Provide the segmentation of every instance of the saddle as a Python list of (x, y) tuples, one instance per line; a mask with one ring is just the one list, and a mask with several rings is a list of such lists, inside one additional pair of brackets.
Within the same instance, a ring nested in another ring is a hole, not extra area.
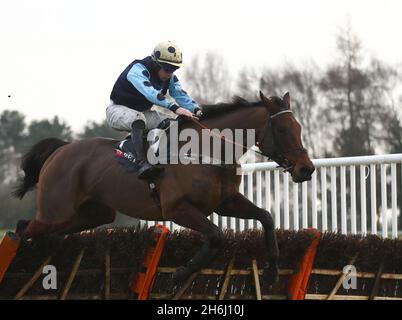
[[(151, 165), (162, 165), (172, 163), (178, 163), (178, 150), (171, 152), (171, 146), (169, 142), (170, 134), (170, 130), (177, 129), (177, 135), (180, 131), (180, 125), (184, 122), (189, 120), (183, 116), (179, 116), (175, 119), (166, 119), (161, 122), (158, 127), (149, 131), (144, 133), (144, 145), (147, 146), (147, 150), (148, 156), (151, 156), (151, 160), (154, 160), (155, 162), (150, 161)], [(135, 157), (129, 150), (133, 150), (130, 135), (128, 135), (125, 139), (119, 142), (115, 146), (115, 154), (118, 161), (128, 172), (137, 172), (140, 167), (136, 164)], [(209, 156), (198, 153), (191, 154), (190, 151), (184, 155), (185, 159), (191, 161), (198, 161), (195, 163), (203, 163), (218, 166), (227, 166), (219, 159), (214, 159)], [(174, 123), (177, 127), (173, 128)], [(152, 159), (152, 155), (156, 157)]]
[[(165, 119), (159, 124), (157, 128), (145, 132), (143, 139), (144, 139), (144, 145), (147, 146), (147, 150), (151, 149), (152, 153), (156, 156), (160, 155), (159, 154), (159, 149), (161, 145), (160, 143), (164, 135), (168, 137), (170, 128), (174, 122), (180, 122), (179, 116), (177, 119)], [(133, 150), (132, 140), (130, 135), (127, 135), (124, 140), (118, 142), (115, 146), (115, 155), (119, 164), (120, 164), (129, 172), (137, 172), (140, 168), (136, 161), (135, 156), (128, 150)], [(164, 146), (168, 146), (167, 142)]]
[[(129, 135), (123, 140), (118, 142), (115, 146), (114, 153), (115, 151), (115, 156), (119, 164), (127, 171), (131, 173), (137, 172), (140, 168), (136, 161), (135, 156), (131, 152), (134, 148), (131, 138), (131, 135)], [(144, 133), (144, 145), (147, 146), (147, 151), (152, 148), (152, 152), (156, 155), (158, 154), (160, 145), (160, 138), (163, 132), (168, 132), (174, 120), (175, 121), (179, 121), (176, 119), (165, 119), (159, 124), (157, 128), (151, 130)], [(148, 181), (151, 196), (155, 199), (156, 204), (160, 206), (160, 201), (159, 194), (156, 187), (155, 183), (152, 181)]]

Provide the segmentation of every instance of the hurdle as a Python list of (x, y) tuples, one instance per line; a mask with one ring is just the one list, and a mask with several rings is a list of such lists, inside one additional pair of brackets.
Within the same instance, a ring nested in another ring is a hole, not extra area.
[[(240, 299), (263, 300), (402, 300), (400, 285), (402, 278), (402, 241), (371, 236), (348, 236), (337, 233), (320, 233), (315, 230), (292, 231), (276, 230), (280, 250), (279, 267), (279, 281), (272, 285), (267, 283), (264, 270), (268, 260), (263, 232), (259, 229), (240, 232), (225, 230), (223, 247), (209, 265), (191, 275), (183, 284), (172, 284), (172, 276), (178, 267), (186, 263), (205, 239), (197, 233), (186, 230), (171, 232), (166, 228), (159, 227), (150, 229), (122, 228), (108, 229), (73, 235), (54, 250), (47, 242), (34, 243), (30, 241), (22, 243), (13, 262), (3, 274), (0, 286), (0, 300), (16, 299), (33, 300), (68, 299), (117, 300), (130, 299), (149, 300), (170, 299), (191, 300), (195, 299), (210, 300), (236, 300)], [(43, 266), (51, 262), (57, 269), (58, 291), (43, 290), (41, 280)], [(357, 288), (349, 289), (343, 285), (351, 275), (342, 269), (347, 265), (353, 265), (356, 269)]]

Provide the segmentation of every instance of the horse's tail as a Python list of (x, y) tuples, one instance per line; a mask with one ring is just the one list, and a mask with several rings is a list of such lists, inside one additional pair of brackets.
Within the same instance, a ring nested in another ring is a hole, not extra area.
[(48, 138), (40, 141), (31, 147), (31, 149), (24, 155), (22, 159), (21, 168), (24, 172), (24, 176), (19, 180), (18, 184), (14, 189), (12, 193), (13, 196), (22, 199), (27, 192), (33, 189), (36, 185), (39, 179), (39, 175), (42, 167), (49, 156), (57, 149), (69, 143), (56, 138)]

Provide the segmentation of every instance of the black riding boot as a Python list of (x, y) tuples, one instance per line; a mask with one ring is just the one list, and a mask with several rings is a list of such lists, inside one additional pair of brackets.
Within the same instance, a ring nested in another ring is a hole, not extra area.
[(138, 179), (149, 179), (157, 176), (163, 169), (163, 168), (154, 167), (148, 163), (146, 157), (146, 153), (143, 136), (145, 127), (145, 123), (141, 120), (137, 120), (132, 123), (131, 139), (133, 143), (134, 147), (134, 154), (136, 163), (140, 166), (138, 173)]

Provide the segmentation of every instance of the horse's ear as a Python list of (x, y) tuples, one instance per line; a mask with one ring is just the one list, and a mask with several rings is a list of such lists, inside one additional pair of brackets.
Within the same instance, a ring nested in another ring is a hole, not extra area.
[(270, 104), (270, 100), (266, 97), (265, 96), (261, 91), (259, 91), (260, 97), (263, 103), (267, 106), (271, 105)]
[(283, 101), (284, 101), (287, 108), (290, 109), (290, 96), (289, 92), (286, 92), (284, 96), (283, 97)]

